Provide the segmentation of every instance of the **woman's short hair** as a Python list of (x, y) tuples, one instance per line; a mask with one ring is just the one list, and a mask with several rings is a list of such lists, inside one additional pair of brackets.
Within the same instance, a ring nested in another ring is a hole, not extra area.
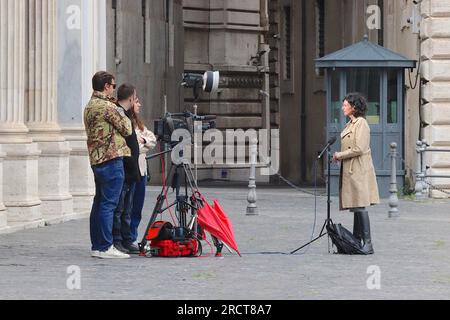
[(354, 115), (356, 117), (365, 117), (367, 112), (367, 101), (365, 97), (362, 94), (358, 93), (350, 93), (349, 92), (343, 100), (343, 101), (347, 101), (355, 110)]

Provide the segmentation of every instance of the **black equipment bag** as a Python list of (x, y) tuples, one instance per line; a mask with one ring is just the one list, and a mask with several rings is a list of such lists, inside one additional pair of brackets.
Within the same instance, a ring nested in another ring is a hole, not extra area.
[(174, 231), (174, 227), (173, 226), (170, 222), (162, 221), (156, 221), (148, 231), (146, 237), (147, 240), (156, 240), (160, 241), (165, 240), (173, 240)]
[(362, 249), (360, 241), (357, 240), (352, 233), (340, 224), (333, 224), (331, 223), (327, 225), (327, 230), (328, 234), (332, 240), (332, 242), (337, 249), (337, 254), (358, 255), (364, 255), (366, 254)]

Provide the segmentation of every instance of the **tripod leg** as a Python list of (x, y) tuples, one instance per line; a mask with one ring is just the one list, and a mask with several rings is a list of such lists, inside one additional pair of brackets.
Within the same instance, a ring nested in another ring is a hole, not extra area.
[(323, 233), (328, 223), (329, 223), (327, 219), (324, 224), (318, 237), (312, 240), (301, 247), (291, 252), (290, 254), (293, 254), (304, 248), (309, 245), (318, 240), (324, 236), (327, 235), (327, 231), (326, 233)]
[(220, 240), (213, 236), (212, 235), (213, 242), (217, 250), (215, 256), (218, 257), (222, 257), (222, 252), (224, 245)]
[[(145, 248), (147, 244), (147, 239), (146, 239), (148, 232), (154, 223), (156, 219), (158, 214), (162, 213), (162, 207), (166, 198), (166, 193), (168, 189), (168, 186), (164, 186), (161, 191), (161, 192), (158, 197), (149, 222), (147, 226), (141, 242), (140, 244), (139, 242), (140, 255), (145, 255)], [(172, 171), (173, 167), (170, 168), (169, 174), (169, 176)]]
[[(324, 224), (318, 237), (312, 240), (306, 244), (299, 248), (291, 252), (291, 254), (293, 254), (302, 249), (321, 238), (326, 235), (327, 235), (328, 231), (324, 233), (324, 231), (326, 227), (333, 224), (333, 222), (331, 219), (331, 193), (330, 188), (331, 174), (331, 165), (332, 161), (331, 150), (331, 144), (332, 146), (331, 139), (326, 149), (327, 151), (327, 163), (328, 161), (327, 170), (327, 219), (326, 219)], [(330, 253), (330, 236), (328, 235), (328, 253)], [(316, 162), (317, 164), (317, 159)]]
[(139, 247), (141, 255), (145, 255), (145, 247), (147, 243), (147, 235), (150, 229), (154, 223), (156, 219), (157, 215), (161, 213), (162, 207), (166, 198), (164, 194), (159, 195), (159, 196), (151, 217), (147, 226), (141, 242), (140, 244), (139, 242)]

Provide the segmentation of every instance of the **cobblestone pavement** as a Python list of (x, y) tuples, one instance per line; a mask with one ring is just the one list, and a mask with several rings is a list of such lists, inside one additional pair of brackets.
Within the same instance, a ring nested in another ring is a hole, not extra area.
[[(0, 235), (0, 299), (197, 299), (201, 300), (220, 299), (448, 299), (450, 295), (450, 202), (446, 200), (418, 202), (403, 199), (399, 204), (400, 218), (389, 219), (387, 201), (370, 210), (375, 256), (348, 256), (329, 254), (326, 236), (309, 246), (306, 252), (294, 255), (285, 254), (299, 247), (310, 239), (314, 218), (314, 197), (288, 188), (258, 188), (259, 216), (246, 216), (247, 188), (204, 188), (203, 192), (208, 199), (218, 198), (233, 222), (242, 258), (226, 252), (223, 258), (208, 257), (167, 259), (134, 257), (128, 260), (103, 260), (91, 258), (88, 219), (79, 220), (32, 230)], [(333, 198), (332, 217), (335, 222), (341, 222), (352, 230), (352, 214), (339, 212), (337, 199)], [(142, 228), (146, 224), (159, 189), (152, 186), (148, 192)], [(326, 217), (326, 197), (318, 197), (316, 235), (319, 231)], [(69, 266), (76, 266), (80, 272), (80, 289), (69, 290), (67, 283), (73, 273)], [(209, 248), (205, 243), (205, 251), (209, 254)]]

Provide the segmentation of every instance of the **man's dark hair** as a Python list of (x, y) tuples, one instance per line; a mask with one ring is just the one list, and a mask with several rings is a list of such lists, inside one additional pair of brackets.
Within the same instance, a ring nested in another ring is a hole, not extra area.
[(118, 89), (117, 94), (117, 100), (120, 101), (126, 100), (128, 99), (135, 94), (136, 90), (136, 87), (130, 84), (124, 83), (126, 84), (122, 84)]
[(106, 84), (112, 84), (112, 83), (115, 78), (113, 75), (107, 72), (103, 71), (99, 71), (93, 76), (92, 81), (93, 90), (103, 92)]
[(343, 100), (343, 101), (347, 101), (355, 110), (354, 115), (356, 118), (361, 117), (365, 117), (367, 112), (367, 102), (365, 98), (362, 94), (358, 93), (349, 93)]

